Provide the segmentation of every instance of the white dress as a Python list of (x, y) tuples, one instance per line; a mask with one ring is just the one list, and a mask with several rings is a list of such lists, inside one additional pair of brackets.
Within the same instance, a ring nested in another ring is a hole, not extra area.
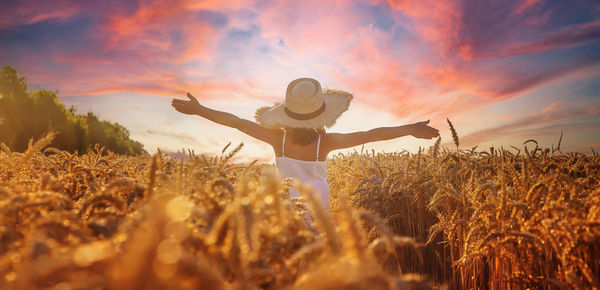
[[(312, 185), (326, 210), (330, 211), (329, 198), (329, 187), (327, 181), (327, 161), (320, 161), (318, 160), (321, 135), (319, 134), (317, 146), (317, 154), (315, 161), (306, 161), (285, 157), (285, 142), (286, 134), (284, 130), (282, 146), (282, 157), (276, 157), (275, 161), (278, 172), (282, 178), (293, 178), (303, 183)], [(295, 197), (299, 197), (298, 192), (294, 189), (290, 189), (290, 196)]]

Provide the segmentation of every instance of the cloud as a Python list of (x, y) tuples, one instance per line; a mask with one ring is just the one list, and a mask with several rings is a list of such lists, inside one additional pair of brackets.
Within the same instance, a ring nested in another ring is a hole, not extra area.
[(564, 27), (557, 30), (545, 33), (544, 34), (543, 38), (523, 43), (513, 43), (506, 47), (503, 47), (503, 51), (488, 55), (483, 54), (479, 57), (503, 57), (526, 53), (548, 50), (554, 50), (579, 45), (600, 39), (600, 21), (594, 21), (581, 24), (575, 24)]
[(420, 67), (422, 75), (439, 85), (445, 90), (453, 92), (459, 92), (478, 97), (472, 98), (473, 109), (478, 108), (480, 103), (491, 104), (510, 99), (552, 83), (576, 72), (591, 70), (590, 74), (579, 77), (584, 79), (594, 75), (598, 75), (598, 71), (594, 69), (600, 61), (600, 53), (596, 50), (585, 48), (566, 53), (554, 53), (542, 58), (543, 62), (522, 56), (509, 61), (494, 61), (493, 64), (485, 60), (477, 63), (463, 62), (454, 62), (450, 61), (438, 66), (427, 64)]
[[(468, 61), (479, 58), (488, 58), (503, 57), (536, 51), (557, 49), (581, 44), (598, 39), (600, 32), (600, 25), (594, 12), (594, 4), (585, 0), (565, 7), (566, 3), (551, 3), (547, 1), (536, 0), (514, 1), (461, 1), (455, 0), (443, 1), (427, 0), (423, 1), (387, 0), (389, 5), (412, 20), (408, 25), (409, 29), (414, 26), (417, 33), (445, 57), (451, 58), (456, 57)], [(557, 22), (567, 20), (576, 23), (557, 27)], [(565, 14), (565, 8), (577, 13)]]
[(512, 12), (513, 16), (515, 14), (520, 14), (530, 9), (535, 5), (541, 2), (541, 0), (526, 0), (516, 5), (516, 6)]
[(541, 112), (545, 114), (547, 114), (551, 112), (557, 108), (558, 107), (564, 104), (565, 101), (563, 100), (559, 101), (554, 102), (550, 105), (543, 109), (542, 110)]
[(179, 140), (179, 141), (190, 144), (196, 144), (201, 142), (196, 138), (188, 134), (172, 132), (170, 132), (162, 130), (153, 129), (149, 129), (145, 131), (147, 132), (145, 133), (156, 136), (160, 136)]
[[(467, 109), (465, 98), (472, 104), (480, 103), (475, 96), (507, 98), (575, 70), (589, 61), (583, 60), (574, 65), (560, 63), (544, 72), (532, 72), (521, 67), (497, 70), (498, 66), (464, 61), (479, 58), (487, 59), (555, 48), (563, 48), (592, 41), (598, 32), (598, 21), (573, 24), (549, 30), (546, 15), (555, 15), (558, 8), (534, 1), (512, 1), (501, 5), (493, 2), (478, 4), (466, 1), (404, 1), (396, 0), (356, 3), (344, 1), (322, 3), (318, 1), (235, 2), (177, 0), (173, 1), (129, 1), (122, 7), (108, 8), (86, 3), (79, 8), (77, 15), (91, 21), (87, 30), (69, 31), (74, 43), (62, 43), (50, 37), (58, 39), (67, 31), (56, 31), (56, 36), (49, 36), (41, 43), (45, 56), (35, 61), (30, 55), (12, 58), (16, 65), (32, 69), (30, 75), (44, 84), (55, 84), (66, 95), (111, 93), (121, 90), (168, 95), (224, 85), (216, 91), (221, 95), (249, 93), (251, 97), (265, 95), (277, 88), (273, 80), (284, 83), (298, 75), (315, 75), (325, 82), (349, 89), (365, 97), (366, 103), (376, 100), (380, 107), (399, 114), (425, 115), (440, 110), (422, 106), (434, 100), (455, 104), (454, 110)], [(19, 6), (28, 15), (38, 15), (37, 10)], [(56, 7), (78, 7), (65, 0)], [(45, 63), (45, 72), (34, 65), (36, 61)], [(18, 54), (22, 47), (15, 46), (10, 50)], [(433, 51), (423, 47), (421, 41), (425, 42)], [(384, 26), (379, 19), (388, 19)], [(522, 29), (523, 35), (513, 31)], [(82, 40), (77, 44), (77, 33)], [(501, 42), (496, 37), (510, 40)]]
[(600, 53), (594, 53), (593, 55), (581, 57), (570, 62), (554, 66), (542, 71), (531, 73), (527, 75), (520, 73), (512, 72), (512, 77), (510, 76), (511, 72), (509, 71), (505, 71), (503, 76), (499, 78), (489, 92), (490, 96), (496, 98), (507, 98), (521, 92), (544, 84), (552, 81), (567, 74), (597, 65), (600, 61)]
[(282, 40), (290, 50), (290, 56), (299, 59), (305, 59), (318, 55), (325, 55), (337, 51), (355, 40), (357, 24), (361, 21), (361, 16), (354, 11), (350, 1), (319, 1), (315, 0), (305, 1), (293, 1), (287, 0), (269, 3), (260, 14), (258, 21), (262, 30), (262, 37), (276, 41)]
[(133, 13), (129, 12), (109, 14), (99, 30), (105, 32), (107, 37), (104, 44), (107, 50), (131, 51), (137, 57), (146, 61), (155, 62), (159, 61), (180, 62), (194, 60), (200, 58), (208, 58), (217, 39), (218, 23), (205, 21), (197, 16), (203, 12), (198, 5), (190, 10), (190, 2), (176, 0), (178, 1), (161, 1), (146, 3), (141, 3)]
[(29, 25), (45, 21), (64, 21), (69, 19), (76, 15), (80, 8), (77, 1), (62, 0), (56, 1), (49, 1), (21, 0), (16, 1), (12, 0), (2, 2), (2, 10), (0, 10), (0, 30), (7, 29), (14, 29), (23, 25)]
[(598, 120), (600, 113), (597, 109), (600, 105), (600, 100), (593, 100), (579, 101), (568, 103), (564, 101), (555, 102), (538, 112), (517, 119), (511, 122), (488, 128), (471, 133), (461, 137), (460, 140), (461, 144), (467, 147), (474, 146), (481, 143), (493, 141), (500, 138), (513, 137), (553, 136), (562, 130), (566, 132), (571, 131), (581, 132), (584, 135), (588, 134), (588, 138), (595, 138), (588, 133), (596, 131), (599, 125)]
[(396, 0), (388, 0), (387, 3), (394, 9), (401, 12), (414, 21), (404, 25), (408, 29), (413, 29), (427, 42), (438, 49), (444, 54), (448, 53), (460, 46), (460, 37), (459, 33), (461, 29), (462, 23), (460, 22), (463, 12), (460, 7), (460, 1), (451, 0), (447, 1), (426, 0), (420, 1)]

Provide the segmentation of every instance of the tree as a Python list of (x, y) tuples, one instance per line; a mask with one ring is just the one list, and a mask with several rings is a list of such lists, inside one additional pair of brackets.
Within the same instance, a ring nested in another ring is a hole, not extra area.
[(28, 86), (25, 77), (19, 75), (16, 69), (5, 65), (0, 73), (0, 125), (0, 142), (5, 144), (15, 151), (23, 151), (27, 149), (28, 142), (32, 138), (39, 138), (49, 131), (54, 131), (58, 133), (53, 142), (54, 147), (65, 150), (82, 153), (87, 151), (98, 144), (116, 153), (131, 155), (137, 155), (146, 152), (141, 143), (130, 139), (128, 130), (120, 124), (99, 120), (97, 116), (90, 112), (85, 115), (78, 115), (73, 107), (68, 109), (59, 101), (56, 91), (39, 89), (35, 91), (28, 91)]

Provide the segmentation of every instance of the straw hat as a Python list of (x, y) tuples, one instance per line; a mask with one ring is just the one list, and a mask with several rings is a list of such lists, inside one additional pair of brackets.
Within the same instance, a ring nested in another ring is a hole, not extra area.
[(300, 78), (290, 82), (287, 88), (285, 99), (283, 104), (277, 103), (275, 105), (263, 107), (258, 109), (255, 114), (255, 118), (259, 124), (269, 127), (315, 128), (325, 127), (327, 128), (333, 126), (337, 118), (348, 109), (350, 103), (353, 97), (350, 93), (338, 90), (322, 89), (320, 84), (317, 80), (310, 78)]

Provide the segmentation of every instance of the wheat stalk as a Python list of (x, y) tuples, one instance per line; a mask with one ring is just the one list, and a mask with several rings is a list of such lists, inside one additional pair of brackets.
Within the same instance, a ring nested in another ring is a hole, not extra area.
[(56, 135), (57, 133), (51, 131), (34, 143), (33, 144), (33, 139), (30, 139), (28, 148), (21, 158), (17, 166), (17, 171), (25, 167), (28, 163), (39, 151), (50, 144)]
[(438, 137), (434, 145), (432, 153), (433, 156), (436, 157), (439, 155), (439, 151), (441, 142), (441, 137)]
[(447, 122), (450, 128), (452, 136), (454, 143), (456, 145), (457, 151), (459, 147), (459, 140), (458, 135), (451, 121), (447, 118)]

